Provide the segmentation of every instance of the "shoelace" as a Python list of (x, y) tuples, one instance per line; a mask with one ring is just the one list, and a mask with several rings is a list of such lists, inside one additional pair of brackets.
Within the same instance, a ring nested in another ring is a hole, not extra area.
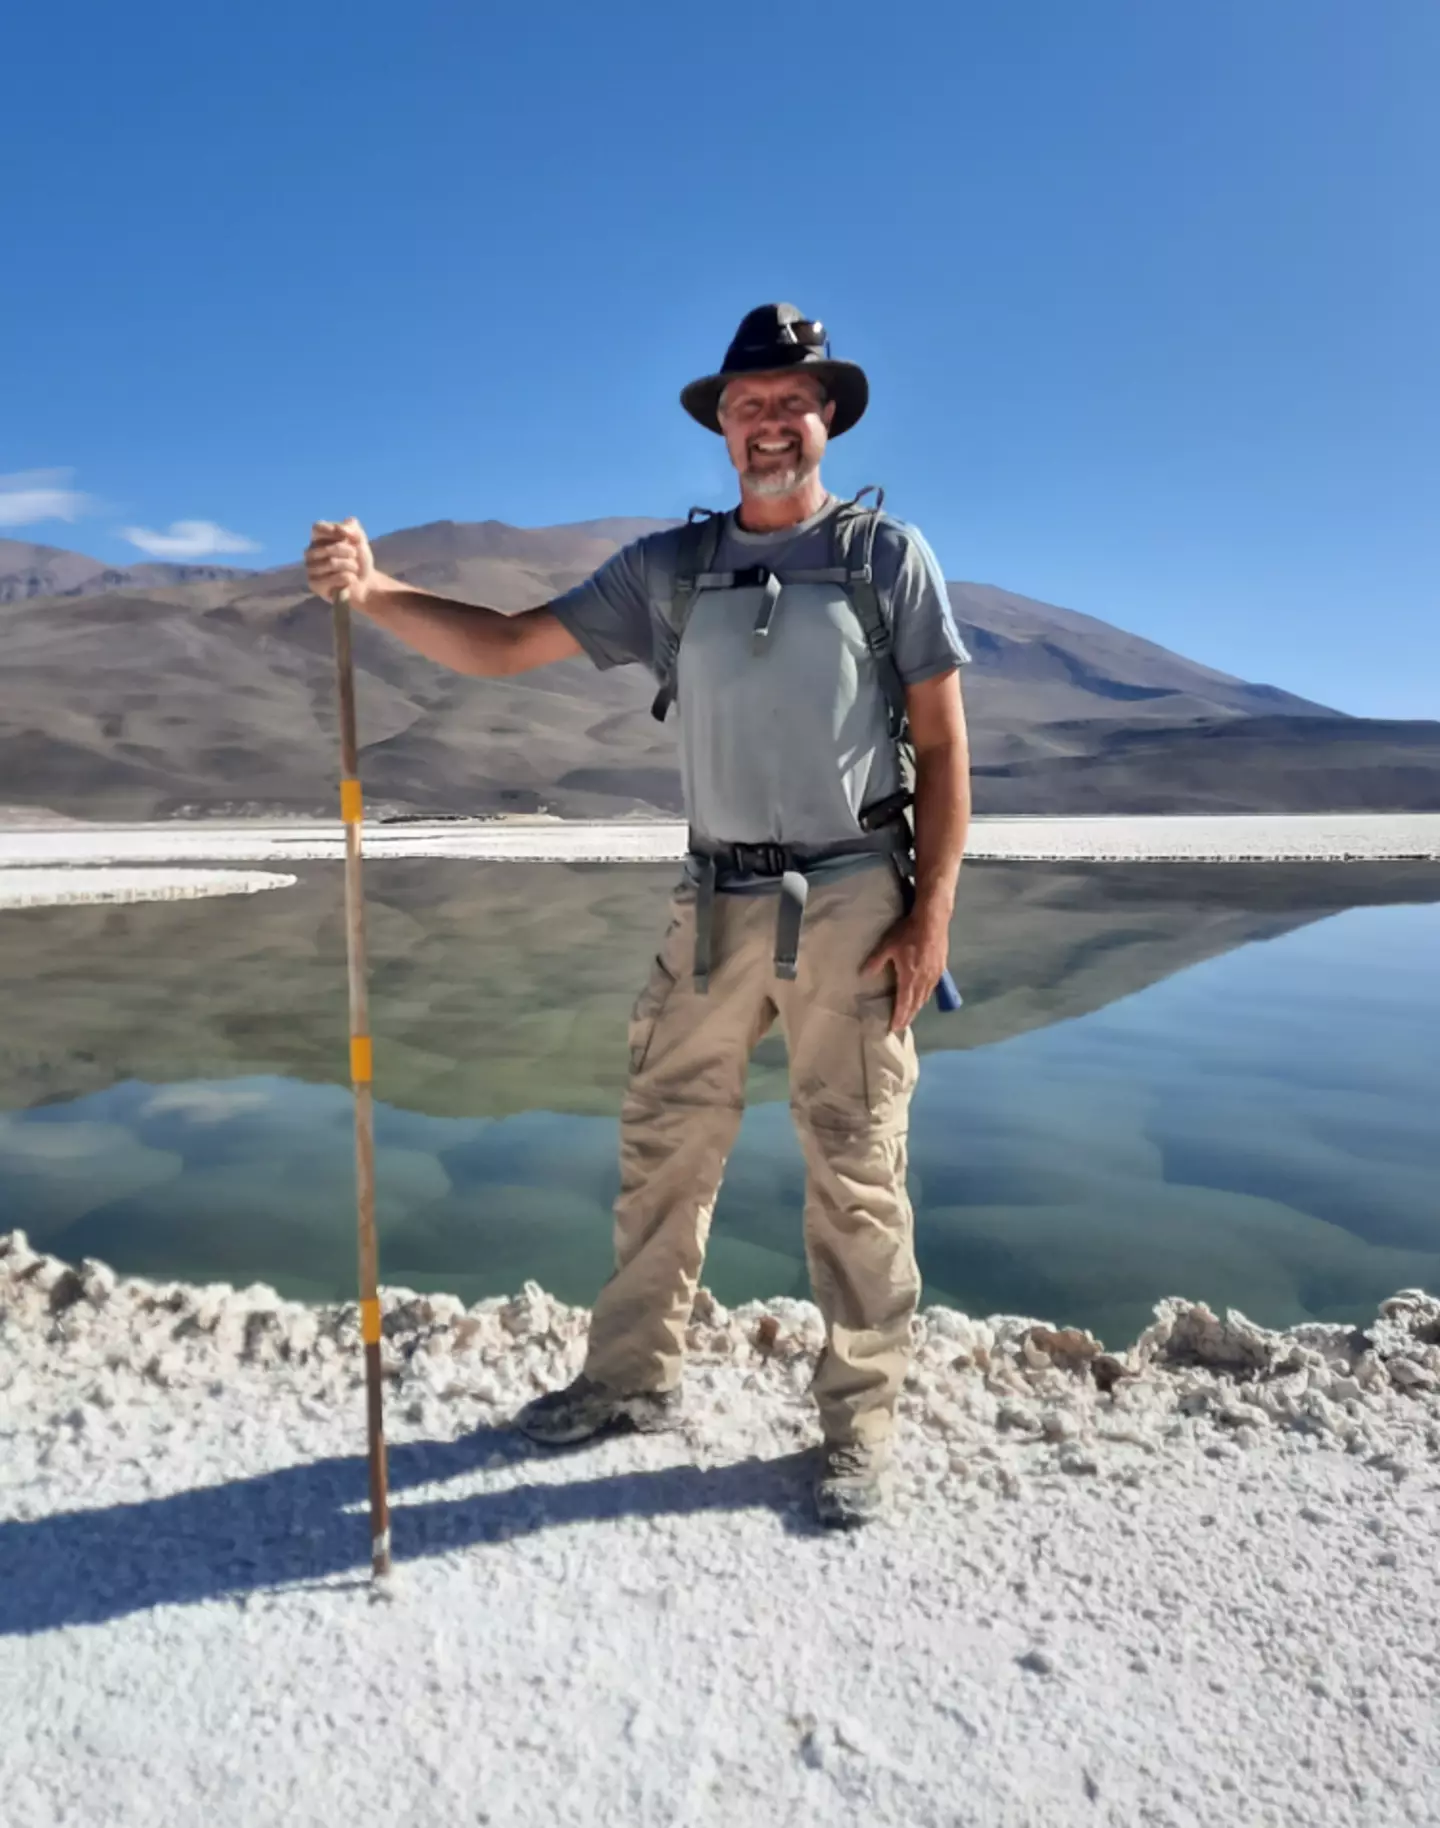
[(872, 1463), (868, 1450), (858, 1445), (839, 1445), (827, 1449), (825, 1460), (826, 1475), (830, 1477), (848, 1477), (862, 1475), (870, 1471)]

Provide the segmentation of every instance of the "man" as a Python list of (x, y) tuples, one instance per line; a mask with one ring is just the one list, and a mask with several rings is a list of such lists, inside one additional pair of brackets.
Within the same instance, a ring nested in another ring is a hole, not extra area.
[[(545, 606), (513, 617), (446, 600), (378, 573), (358, 523), (317, 523), (305, 558), (311, 586), (323, 599), (348, 586), (354, 606), (432, 659), (470, 673), (506, 676), (583, 652), (600, 668), (640, 661), (662, 681), (657, 716), (675, 699), (691, 853), (670, 905), (669, 924), (629, 1024), (630, 1071), (621, 1117), (621, 1189), (615, 1205), (616, 1269), (594, 1306), (584, 1372), (570, 1385), (533, 1402), (519, 1423), (535, 1441), (568, 1445), (620, 1425), (659, 1430), (678, 1420), (685, 1337), (720, 1179), (740, 1122), (749, 1053), (778, 1017), (787, 1040), (791, 1109), (808, 1170), (803, 1230), (812, 1289), (825, 1321), (826, 1344), (812, 1384), (824, 1433), (814, 1496), (823, 1523), (859, 1524), (879, 1513), (919, 1285), (906, 1180), (908, 1111), (919, 1069), (910, 1024), (941, 978), (969, 810), (968, 755), (957, 670), (968, 658), (955, 630), (938, 565), (916, 531), (833, 498), (819, 478), (825, 445), (857, 423), (869, 400), (861, 368), (832, 358), (822, 329), (789, 305), (767, 305), (745, 317), (719, 371), (684, 388), (681, 403), (700, 424), (723, 436), (741, 485), (739, 508), (700, 527), (669, 529), (626, 546), (583, 584)], [(895, 719), (903, 712), (914, 747), (913, 829), (895, 813), (908, 797)], [(888, 606), (888, 659), (866, 627), (879, 601)], [(841, 536), (866, 525), (865, 564)]]

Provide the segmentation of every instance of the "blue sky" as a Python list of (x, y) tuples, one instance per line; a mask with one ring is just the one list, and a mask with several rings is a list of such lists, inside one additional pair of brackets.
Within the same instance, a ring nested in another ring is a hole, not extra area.
[(237, 543), (229, 562), (267, 566), (297, 558), (314, 518), (356, 513), (372, 533), (445, 517), (541, 524), (613, 514), (669, 515), (734, 498), (721, 446), (679, 411), (679, 386), (715, 366), (745, 309), (781, 297), (828, 322), (837, 350), (871, 372), (872, 412), (830, 453), (826, 477), (837, 490), (882, 480), (892, 509), (923, 528), (951, 577), (985, 581), (1105, 617), (1211, 664), (1375, 716), (1440, 716), (1440, 207), (1440, 7), (1432, 0), (1049, 0), (812, 6), (370, 4), (106, 5), (50, 0), (7, 23), (5, 382), (0, 428), (0, 533), (127, 561)]

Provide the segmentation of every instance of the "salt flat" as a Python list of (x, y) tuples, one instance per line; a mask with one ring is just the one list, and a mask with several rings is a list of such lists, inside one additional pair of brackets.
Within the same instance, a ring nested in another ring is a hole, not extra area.
[[(972, 860), (1263, 861), (1440, 859), (1439, 813), (976, 819), (966, 854)], [(261, 863), (340, 858), (344, 834), (338, 822), (236, 823), (188, 822), (0, 829), (0, 866), (23, 868), (196, 862)], [(618, 822), (515, 818), (490, 822), (366, 823), (363, 840), (368, 857), (652, 862), (679, 860), (686, 846), (686, 827), (677, 821)]]
[(689, 1417), (680, 1432), (544, 1455), (507, 1426), (520, 1402), (576, 1368), (587, 1317), (529, 1285), (515, 1298), (476, 1303), (386, 1291), (385, 1341), (397, 1571), (384, 1604), (369, 1586), (357, 1310), (285, 1304), (269, 1290), (145, 1283), (42, 1256), (17, 1233), (0, 1239), (0, 1777), (6, 1827), (255, 1828), (348, 1820), (356, 1801), (385, 1822), (532, 1828), (737, 1828), (791, 1818), (819, 1828), (1187, 1828), (1384, 1828), (1440, 1820), (1440, 1726), (1434, 1620), (1440, 1610), (1440, 1300), (1402, 1291), (1361, 1328), (1313, 1325), (1275, 1334), (1177, 1299), (1121, 1354), (1024, 1318), (925, 1310), (905, 1394), (893, 1517), (851, 1537), (831, 1538), (808, 1521), (806, 1476), (819, 1315), (807, 1302), (698, 1307), (690, 1334)]

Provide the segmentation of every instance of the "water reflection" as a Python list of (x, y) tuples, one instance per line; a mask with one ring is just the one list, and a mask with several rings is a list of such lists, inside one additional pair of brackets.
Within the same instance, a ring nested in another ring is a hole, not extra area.
[[(912, 1126), (913, 1177), (928, 1298), (1039, 1313), (1128, 1338), (1162, 1293), (1201, 1295), (1281, 1325), (1308, 1315), (1350, 1316), (1402, 1283), (1440, 1283), (1435, 1097), (1440, 1085), (1440, 873), (1432, 867), (983, 866), (964, 871), (952, 956), (967, 1008), (922, 1016), (916, 1038), (926, 1058)], [(317, 866), (295, 890), (249, 900), (7, 913), (0, 931), (6, 1026), (0, 1053), (0, 1228), (22, 1223), (44, 1247), (150, 1274), (269, 1281), (295, 1295), (348, 1295), (354, 1272), (340, 872)], [(392, 862), (369, 871), (384, 1267), (387, 1280), (481, 1295), (535, 1276), (571, 1300), (589, 1300), (608, 1269), (625, 1015), (648, 960), (673, 868)], [(783, 1043), (774, 1034), (756, 1052), (745, 1119), (718, 1208), (707, 1279), (723, 1300), (805, 1289), (798, 1230), (803, 1171), (785, 1105)]]

